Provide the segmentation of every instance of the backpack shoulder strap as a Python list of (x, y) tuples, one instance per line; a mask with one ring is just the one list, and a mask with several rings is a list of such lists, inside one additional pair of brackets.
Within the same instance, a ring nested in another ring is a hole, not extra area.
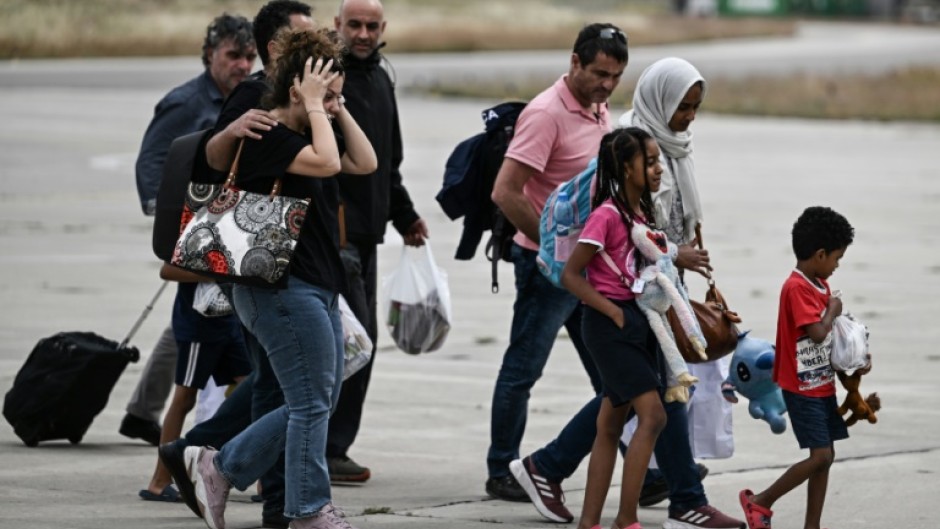
[(625, 274), (614, 261), (610, 255), (602, 248), (598, 253), (611, 270), (619, 277), (621, 283), (627, 287), (631, 287), (632, 283)]

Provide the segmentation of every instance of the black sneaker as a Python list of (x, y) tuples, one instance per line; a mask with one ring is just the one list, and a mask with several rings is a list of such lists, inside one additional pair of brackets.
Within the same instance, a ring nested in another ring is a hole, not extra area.
[(263, 514), (262, 519), (262, 527), (268, 529), (287, 529), (291, 520), (282, 514), (275, 514), (267, 515)]
[(490, 478), (486, 481), (485, 488), (488, 495), (496, 499), (514, 502), (524, 502), (529, 503), (531, 500), (526, 492), (511, 473), (507, 475), (497, 478)]
[(348, 457), (344, 456), (338, 457), (327, 457), (327, 464), (331, 482), (354, 483), (363, 483), (370, 479), (371, 475), (370, 469), (357, 464), (357, 463)]
[(119, 428), (119, 433), (124, 436), (133, 439), (141, 439), (154, 446), (159, 446), (160, 442), (161, 428), (159, 424), (154, 421), (143, 419), (127, 413), (124, 417)]
[[(643, 487), (639, 499), (639, 507), (648, 507), (659, 503), (667, 499), (670, 493), (668, 484), (664, 476), (646, 486)], [(706, 477), (709, 471), (708, 467), (698, 462), (696, 465), (698, 469), (700, 482)]]
[(170, 474), (176, 484), (182, 499), (195, 515), (202, 518), (202, 514), (199, 509), (196, 497), (194, 486), (187, 471), (184, 456), (184, 451), (188, 444), (185, 439), (180, 439), (162, 445), (158, 447), (158, 457)]

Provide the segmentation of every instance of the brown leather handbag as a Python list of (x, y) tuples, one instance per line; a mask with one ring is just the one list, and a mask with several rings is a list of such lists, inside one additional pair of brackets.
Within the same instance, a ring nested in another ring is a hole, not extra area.
[[(707, 360), (703, 360), (694, 350), (683, 330), (674, 309), (670, 308), (667, 312), (667, 317), (675, 337), (677, 346), (684, 359), (689, 363), (698, 363), (714, 360), (732, 353), (736, 348), (739, 332), (736, 324), (742, 321), (738, 314), (730, 310), (726, 301), (721, 293), (717, 288), (713, 279), (709, 279), (708, 283), (709, 287), (706, 293), (704, 302), (700, 302), (690, 299), (690, 305), (698, 321), (707, 344), (706, 351)], [(696, 235), (699, 249), (703, 247), (700, 226), (696, 226)]]

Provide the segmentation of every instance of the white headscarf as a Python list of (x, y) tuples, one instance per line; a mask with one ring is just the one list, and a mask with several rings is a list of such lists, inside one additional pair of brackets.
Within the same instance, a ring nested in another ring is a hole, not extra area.
[(663, 187), (653, 196), (658, 208), (666, 217), (659, 221), (668, 222), (673, 196), (670, 190), (672, 185), (677, 185), (681, 195), (684, 214), (685, 236), (689, 240), (693, 237), (695, 225), (702, 221), (702, 210), (695, 178), (691, 131), (677, 133), (672, 131), (668, 124), (689, 89), (696, 83), (701, 82), (703, 95), (705, 91), (705, 80), (694, 66), (683, 59), (672, 57), (659, 60), (648, 67), (640, 76), (633, 97), (633, 109), (624, 114), (618, 122), (621, 127), (634, 126), (644, 129), (654, 137), (663, 153), (672, 163), (664, 164)]

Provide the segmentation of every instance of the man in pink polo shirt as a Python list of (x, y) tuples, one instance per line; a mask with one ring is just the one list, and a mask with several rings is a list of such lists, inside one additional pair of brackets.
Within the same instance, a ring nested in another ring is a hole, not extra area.
[(561, 326), (565, 326), (595, 387), (599, 389), (599, 377), (580, 337), (580, 307), (576, 297), (548, 282), (536, 268), (536, 257), (539, 245), (539, 218), (547, 197), (556, 186), (582, 171), (596, 154), (602, 137), (611, 130), (607, 101), (619, 82), (628, 62), (627, 36), (614, 25), (595, 23), (582, 28), (574, 44), (568, 73), (528, 103), (518, 119), (516, 131), (494, 185), (492, 199), (518, 230), (511, 252), (515, 270), (516, 297), (510, 339), (495, 386), (491, 416), (491, 444), (487, 455), (488, 475), (486, 490), (491, 497), (512, 501), (529, 502), (529, 497), (510, 472), (509, 463), (519, 457), (519, 447), (525, 429), (529, 391), (540, 377)]
[[(517, 292), (509, 346), (505, 352), (494, 392), (491, 416), (491, 443), (487, 457), (489, 477), (485, 485), (488, 495), (508, 501), (531, 501), (541, 516), (556, 522), (571, 522), (574, 517), (565, 505), (561, 482), (572, 475), (593, 446), (601, 394), (592, 399), (572, 417), (553, 441), (526, 457), (519, 459), (519, 448), (525, 427), (529, 392), (544, 367), (559, 329), (564, 324), (597, 393), (601, 390), (600, 378), (581, 338), (579, 300), (565, 290), (552, 286), (536, 268), (539, 217), (548, 195), (560, 183), (582, 171), (592, 157), (596, 156), (602, 136), (609, 131), (607, 101), (627, 65), (627, 38), (619, 29), (608, 24), (592, 24), (583, 29), (574, 45), (569, 73), (530, 102), (517, 121), (516, 134), (508, 149), (492, 193), (493, 200), (518, 229), (511, 255), (514, 263)], [(695, 464), (691, 453), (684, 405), (667, 408), (667, 427), (657, 440), (656, 452), (671, 504), (663, 529), (743, 529), (744, 523), (726, 515), (710, 505), (702, 484), (706, 468)], [(644, 487), (640, 502), (659, 492)]]

